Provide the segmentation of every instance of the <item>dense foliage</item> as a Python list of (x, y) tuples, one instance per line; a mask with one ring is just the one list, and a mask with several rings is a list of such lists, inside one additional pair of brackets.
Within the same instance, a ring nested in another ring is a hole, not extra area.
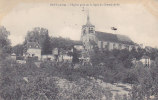
[(5, 58), (9, 55), (7, 54), (10, 54), (12, 50), (10, 39), (9, 41), (8, 37), (10, 34), (10, 33), (4, 26), (0, 26), (0, 55), (3, 60)]

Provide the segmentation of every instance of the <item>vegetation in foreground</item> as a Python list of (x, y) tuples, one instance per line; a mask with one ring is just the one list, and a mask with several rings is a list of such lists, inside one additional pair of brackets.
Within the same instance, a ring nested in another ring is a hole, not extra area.
[[(1, 63), (1, 81), (0, 85), (1, 91), (0, 90), (1, 97), (5, 100), (26, 100), (30, 99), (37, 100), (43, 100), (42, 98), (44, 98), (44, 100), (49, 100), (55, 99), (59, 100), (82, 99), (97, 100), (105, 98), (109, 98), (106, 100), (112, 100), (113, 97), (117, 100), (126, 100), (122, 98), (128, 98), (127, 100), (143, 100), (146, 98), (149, 100), (150, 96), (157, 96), (157, 79), (157, 73), (158, 68), (155, 64), (151, 69), (147, 68), (144, 68), (141, 64), (137, 67), (132, 69), (127, 73), (123, 73), (122, 76), (120, 74), (121, 79), (117, 81), (117, 79), (115, 75), (108, 69), (108, 71), (100, 73), (96, 73), (106, 68), (105, 66), (101, 68), (90, 66), (81, 66), (77, 68), (73, 68), (70, 64), (66, 63), (61, 64), (57, 65), (51, 62), (42, 62), (40, 68), (38, 68), (33, 62), (29, 62), (25, 64), (19, 64), (14, 61), (14, 60), (8, 58), (2, 62)], [(118, 82), (125, 77), (126, 78), (130, 77), (134, 77), (135, 83), (131, 84), (132, 85), (132, 89), (133, 90), (129, 91), (129, 95), (125, 95), (123, 96), (118, 94), (114, 95), (113, 96), (112, 92), (108, 89), (103, 88), (95, 82), (91, 80), (91, 77), (93, 77), (97, 80), (98, 79), (100, 79), (105, 82), (113, 83), (113, 81)], [(105, 76), (99, 77), (104, 74)], [(132, 74), (130, 73), (134, 73), (134, 75)], [(132, 75), (127, 75), (130, 74)], [(108, 77), (106, 76), (109, 75)], [(115, 96), (118, 95), (120, 96)]]

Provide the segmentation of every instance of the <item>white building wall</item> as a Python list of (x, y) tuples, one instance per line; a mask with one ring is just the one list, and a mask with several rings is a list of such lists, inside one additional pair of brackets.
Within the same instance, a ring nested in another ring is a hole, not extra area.
[(129, 47), (129, 51), (130, 51), (134, 48), (133, 47), (131, 44)]
[(63, 59), (66, 60), (72, 60), (72, 56), (64, 55), (63, 54)]
[(87, 34), (87, 36), (88, 40), (92, 40), (96, 41), (95, 36), (95, 35), (91, 33), (92, 34)]
[(115, 49), (118, 49), (119, 48), (119, 44), (117, 43), (115, 43)]
[(139, 46), (135, 46), (135, 49), (138, 50)]
[(150, 59), (141, 59), (140, 61), (142, 62), (145, 67), (145, 65), (149, 66), (151, 63)]
[(109, 50), (113, 50), (113, 43), (111, 42), (109, 42)]
[(106, 48), (107, 44), (108, 43), (104, 41), (103, 44), (103, 48)]
[(126, 45), (124, 44), (122, 44), (122, 49), (126, 49)]
[(84, 49), (82, 45), (75, 45), (74, 48), (76, 48), (78, 50), (83, 50)]
[(98, 48), (101, 48), (101, 41), (98, 41)]
[(31, 57), (33, 56), (31, 55), (37, 56), (40, 61), (41, 57), (41, 49), (31, 48), (30, 47), (27, 51), (28, 54), (29, 52), (30, 56)]
[(13, 59), (16, 60), (16, 56), (15, 55), (10, 57)]
[(51, 55), (43, 55), (41, 56), (42, 60), (44, 60), (50, 58), (50, 60), (54, 60), (56, 58), (54, 56), (50, 54)]

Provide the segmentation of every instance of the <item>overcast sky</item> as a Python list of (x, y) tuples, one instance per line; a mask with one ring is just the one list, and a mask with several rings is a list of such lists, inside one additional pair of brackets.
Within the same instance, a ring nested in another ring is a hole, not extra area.
[[(79, 40), (80, 38), (82, 25), (86, 23), (86, 11), (82, 12), (83, 7), (70, 7), (72, 6), (60, 7), (50, 6), (50, 4), (49, 3), (37, 4), (26, 3), (28, 4), (20, 4), (17, 6), (9, 13), (2, 19), (2, 25), (3, 25), (9, 30), (11, 34), (9, 38), (11, 39), (12, 45), (15, 45), (24, 41), (24, 38), (27, 32), (27, 31), (31, 30), (35, 27), (43, 27), (48, 29), (51, 36), (58, 36), (67, 37), (74, 40)], [(92, 24), (96, 26), (96, 31), (111, 32), (115, 33), (116, 34), (120, 34), (125, 35), (131, 38), (134, 42), (139, 43), (143, 43), (144, 45), (157, 46), (158, 48), (158, 19), (150, 13), (140, 4), (120, 4), (120, 6), (109, 6), (93, 7), (95, 6), (90, 7), (86, 7), (85, 9), (89, 9), (90, 20)], [(111, 27), (115, 27), (119, 29), (115, 32), (111, 31)]]

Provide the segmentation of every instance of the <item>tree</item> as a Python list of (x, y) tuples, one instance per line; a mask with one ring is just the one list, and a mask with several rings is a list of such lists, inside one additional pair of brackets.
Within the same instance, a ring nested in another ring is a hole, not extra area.
[(74, 64), (79, 62), (79, 53), (74, 47), (73, 49), (73, 53), (72, 58), (73, 56), (72, 61)]
[(17, 45), (12, 48), (12, 52), (16, 54), (18, 56), (23, 55), (24, 49), (24, 45), (20, 44)]
[(116, 100), (122, 100), (122, 96), (117, 93), (116, 92), (115, 99)]
[(158, 68), (158, 57), (155, 58), (155, 63)]
[(9, 41), (8, 37), (10, 34), (11, 33), (7, 30), (6, 29), (4, 26), (0, 26), (0, 48), (2, 48), (6, 46), (9, 46), (10, 44), (10, 39)]
[(8, 37), (10, 33), (7, 29), (6, 31), (6, 28), (4, 26), (0, 26), (0, 60), (2, 58), (3, 59), (7, 57), (9, 53), (10, 54), (11, 53), (11, 49), (12, 49), (10, 45), (11, 44), (9, 39), (8, 38)]
[(138, 59), (142, 59), (140, 58), (146, 53), (144, 49), (140, 48), (137, 49), (137, 54), (136, 58)]
[(138, 51), (137, 53), (136, 48), (132, 48), (132, 50), (130, 51), (132, 58), (137, 58)]
[(158, 97), (158, 57), (155, 58), (155, 62), (156, 63), (152, 64), (151, 69), (151, 73), (153, 81), (153, 93), (151, 93), (157, 97)]
[(69, 38), (55, 37), (51, 37), (51, 44), (52, 48), (61, 48), (65, 50), (66, 49), (73, 48), (71, 47), (75, 44), (77, 44), (81, 42), (79, 41), (70, 40)]
[(126, 94), (123, 95), (123, 100), (128, 100), (128, 98)]
[[(56, 85), (55, 81), (51, 74), (52, 74), (52, 71), (56, 72), (53, 70), (49, 70), (52, 69), (52, 66), (48, 65), (48, 64), (43, 67), (37, 68), (34, 63), (29, 63), (21, 65), (22, 64), (15, 63), (17, 62), (11, 59), (6, 59), (4, 60), (3, 60), (0, 72), (1, 73), (0, 78), (0, 96), (5, 100), (40, 100), (43, 98), (47, 100), (52, 100), (56, 99), (57, 93), (58, 93), (58, 89)], [(24, 78), (25, 76), (25, 80)]]
[(48, 33), (48, 29), (44, 28), (36, 27), (31, 31), (28, 31), (26, 36), (25, 39), (24, 45), (28, 43), (26, 42), (34, 42), (39, 43), (40, 47), (41, 45), (42, 50), (42, 54), (51, 54), (52, 53), (51, 50), (52, 52), (51, 41), (49, 34)]
[(1, 73), (0, 80), (0, 96), (6, 100), (20, 100), (21, 94), (21, 89), (20, 91), (19, 86), (21, 83), (22, 82), (20, 78), (22, 76), (19, 76), (19, 70), (18, 72), (19, 67), (14, 60), (10, 59), (7, 59), (3, 60), (0, 72)]
[(145, 50), (145, 54), (151, 58), (151, 60), (155, 60), (156, 57), (158, 57), (158, 49), (156, 48), (152, 48), (149, 50)]
[(136, 67), (134, 72), (136, 75), (138, 82), (134, 84), (133, 83), (132, 92), (132, 96), (133, 100), (144, 100), (144, 98), (148, 98), (146, 99), (149, 100), (151, 95), (152, 95), (153, 80), (152, 77), (151, 73), (149, 68), (147, 68), (143, 67), (142, 63), (138, 63)]
[(51, 54), (52, 52), (51, 43), (50, 38), (48, 34), (46, 34), (45, 38), (42, 44), (42, 54)]
[(40, 44), (41, 47), (48, 34), (48, 29), (44, 28), (36, 27), (31, 31), (28, 31), (26, 36), (25, 39), (24, 45), (25, 44), (28, 42), (36, 42)]

